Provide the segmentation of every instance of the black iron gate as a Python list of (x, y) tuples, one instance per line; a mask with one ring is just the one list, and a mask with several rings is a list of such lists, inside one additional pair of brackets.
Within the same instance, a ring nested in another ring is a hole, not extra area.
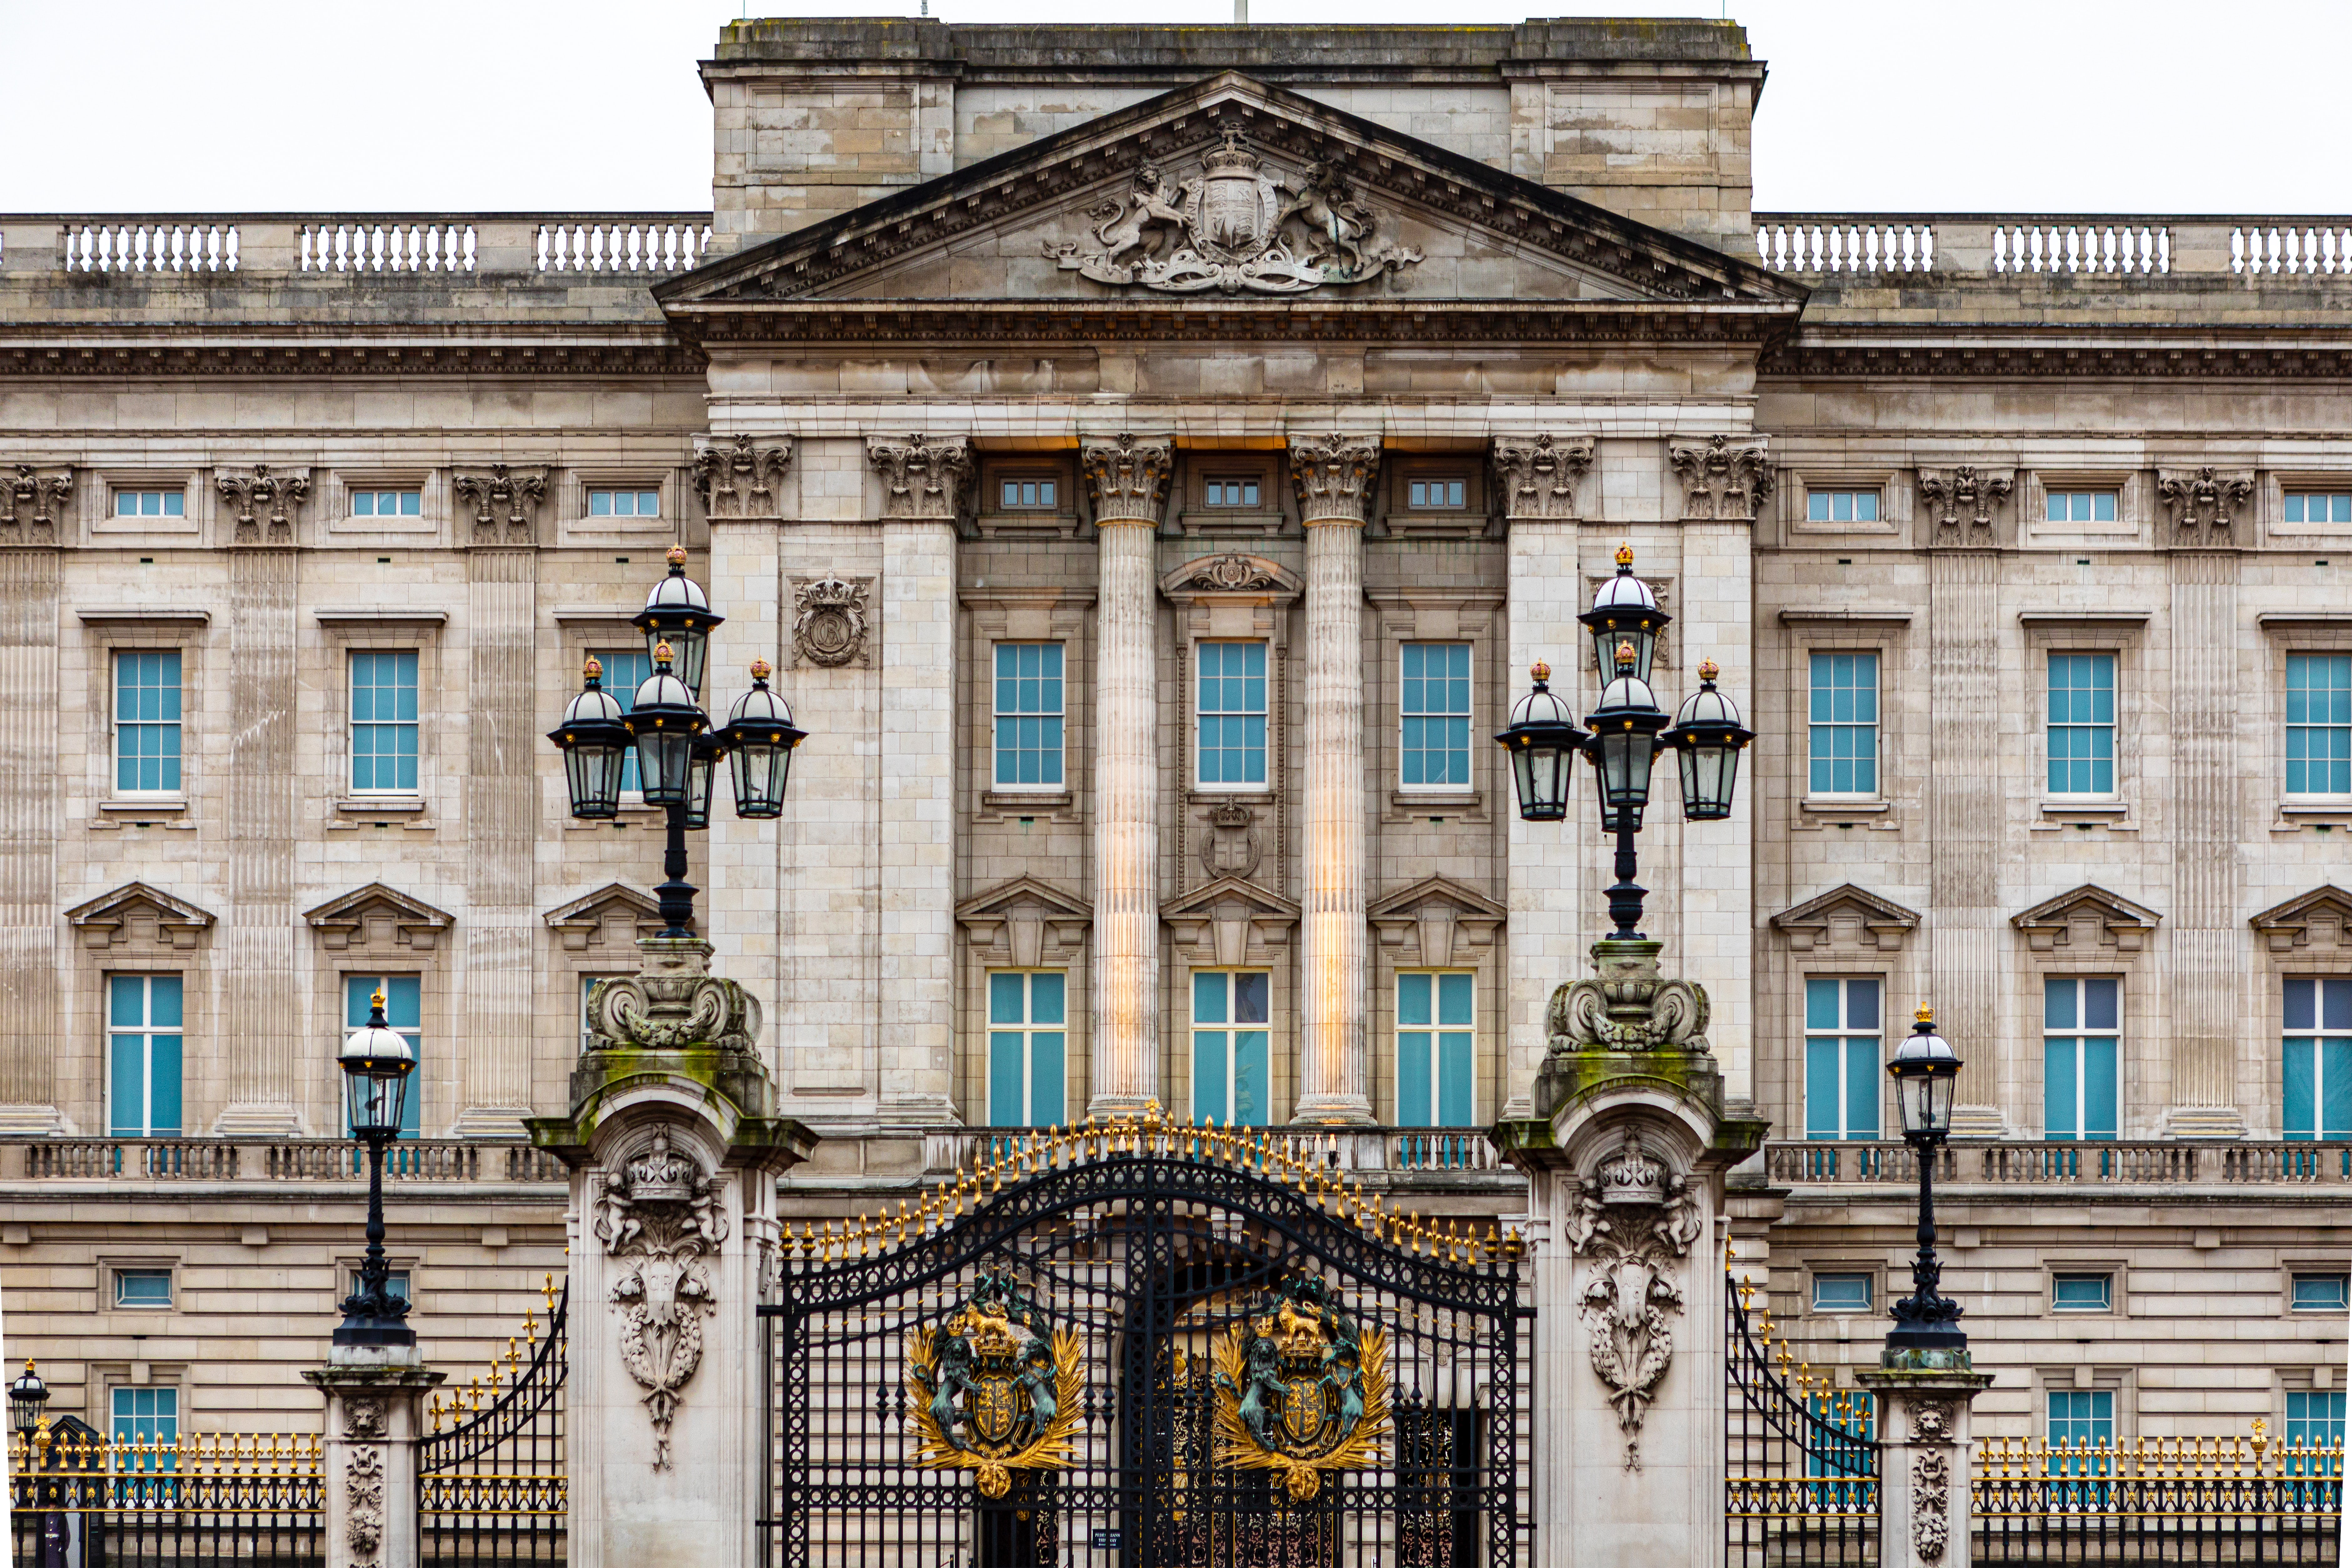
[(1812, 1375), (1775, 1335), (1746, 1281), (1727, 1281), (1725, 1560), (1729, 1568), (1780, 1568), (1781, 1564), (1861, 1565), (1879, 1563), (1881, 1458), (1870, 1395), (1836, 1389)]
[(419, 1443), (418, 1518), (421, 1561), (427, 1565), (560, 1563), (566, 1560), (568, 1493), (563, 1394), (567, 1375), (568, 1280), (559, 1293), (551, 1276), (545, 1336), (541, 1338), (536, 1319), (527, 1318), (522, 1345), (511, 1341), (502, 1378), (495, 1370), (487, 1398), (478, 1388), (458, 1393), (447, 1415), (455, 1423), (443, 1430), (444, 1411), (436, 1398), (433, 1432)]
[(760, 1308), (770, 1336), (770, 1516), (761, 1521), (769, 1563), (789, 1568), (888, 1564), (895, 1568), (1262, 1568), (1396, 1563), (1401, 1568), (1517, 1568), (1527, 1553), (1520, 1508), (1528, 1406), (1516, 1248), (1490, 1228), (1412, 1221), (1259, 1136), (1146, 1122), (990, 1143), (993, 1162), (922, 1206), (789, 1242), (776, 1301)]

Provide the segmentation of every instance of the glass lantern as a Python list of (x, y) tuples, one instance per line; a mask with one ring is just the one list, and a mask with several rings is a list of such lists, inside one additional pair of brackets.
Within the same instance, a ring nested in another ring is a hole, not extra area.
[(674, 652), (667, 642), (655, 644), (653, 672), (639, 686), (623, 722), (637, 745), (640, 783), (646, 803), (664, 807), (690, 805), (691, 777), (696, 742), (708, 727), (708, 718), (685, 684), (672, 673)]
[(1617, 671), (1616, 649), (1629, 642), (1634, 649), (1633, 678), (1646, 685), (1650, 679), (1658, 637), (1672, 617), (1662, 610), (1651, 587), (1633, 574), (1633, 550), (1626, 544), (1616, 551), (1617, 574), (1596, 592), (1591, 608), (1579, 617), (1593, 639), (1598, 677), (1605, 685)]
[(1697, 666), (1702, 686), (1680, 706), (1674, 727), (1660, 737), (1660, 744), (1674, 750), (1678, 760), (1685, 820), (1692, 821), (1723, 820), (1731, 814), (1740, 753), (1756, 737), (1742, 726), (1737, 705), (1716, 689), (1719, 667), (1709, 659)]
[(632, 743), (618, 701), (602, 688), (602, 663), (591, 655), (583, 666), (583, 689), (567, 706), (562, 724), (547, 737), (565, 753), (566, 779), (572, 816), (588, 820), (611, 819), (617, 815), (626, 754)]
[(675, 545), (667, 552), (668, 571), (649, 594), (643, 609), (631, 622), (645, 633), (649, 656), (660, 643), (669, 643), (677, 662), (677, 674), (698, 701), (702, 689), (710, 630), (725, 619), (712, 611), (701, 587), (685, 575), (687, 550)]
[(1585, 719), (1592, 733), (1586, 752), (1592, 758), (1604, 832), (1640, 831), (1650, 789), (1651, 773), (1660, 734), (1669, 722), (1649, 685), (1634, 673), (1640, 651), (1631, 638), (1621, 640), (1614, 651), (1616, 674), (1604, 690), (1600, 706)]
[(373, 995), (371, 1019), (348, 1037), (337, 1060), (345, 1078), (350, 1127), (354, 1136), (363, 1139), (384, 1139), (397, 1136), (402, 1127), (407, 1085), (415, 1065), (415, 1054), (404, 1037), (388, 1026), (384, 1011), (384, 995), (380, 989)]
[(1549, 689), (1549, 665), (1539, 662), (1532, 666), (1533, 689), (1512, 708), (1510, 727), (1495, 737), (1511, 759), (1522, 820), (1536, 821), (1561, 821), (1566, 815), (1575, 758), (1591, 739), (1576, 724), (1569, 706)]
[(1963, 1063), (1946, 1040), (1936, 1032), (1930, 1008), (1918, 1009), (1913, 1033), (1906, 1038), (1888, 1061), (1886, 1070), (1894, 1083), (1906, 1139), (1933, 1144), (1941, 1143), (1948, 1135), (1958, 1072)]
[(736, 701), (722, 732), (731, 762), (736, 813), (746, 819), (777, 818), (781, 813), (793, 750), (806, 734), (793, 725), (790, 706), (767, 685), (772, 668), (766, 659), (755, 659), (750, 667), (753, 687)]

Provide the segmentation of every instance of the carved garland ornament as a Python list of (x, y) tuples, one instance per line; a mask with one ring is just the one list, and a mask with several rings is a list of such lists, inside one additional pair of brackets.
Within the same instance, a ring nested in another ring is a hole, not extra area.
[(1064, 1469), (1070, 1461), (1083, 1385), (1081, 1341), (1076, 1330), (1049, 1331), (1042, 1313), (1006, 1280), (983, 1276), (960, 1308), (941, 1325), (911, 1329), (907, 1343), (909, 1420), (918, 1441), (916, 1463), (931, 1469), (974, 1469), (979, 1492), (993, 1500), (1008, 1496), (1014, 1470)]
[(866, 660), (868, 625), (866, 603), (868, 591), (866, 583), (829, 576), (798, 584), (795, 591), (795, 617), (793, 628), (793, 648), (798, 658), (819, 666), (835, 667)]
[(352, 1450), (346, 1464), (344, 1482), (347, 1505), (346, 1539), (356, 1563), (362, 1565), (373, 1563), (382, 1543), (385, 1521), (384, 1500), (385, 1481), (384, 1457), (381, 1448), (367, 1448)]
[(1915, 1454), (1913, 1464), (1913, 1506), (1912, 1543), (1919, 1559), (1930, 1563), (1940, 1562), (1948, 1542), (1949, 1461), (1944, 1451), (1932, 1449)]
[(1220, 1468), (1277, 1471), (1290, 1500), (1303, 1504), (1318, 1495), (1325, 1471), (1359, 1469), (1376, 1463), (1390, 1412), (1387, 1335), (1380, 1329), (1361, 1329), (1339, 1307), (1324, 1280), (1297, 1274), (1280, 1281), (1216, 1348), (1214, 1378), (1216, 1463)]
[(703, 1175), (691, 1156), (670, 1148), (667, 1129), (658, 1129), (648, 1147), (625, 1162), (619, 1174), (605, 1176), (594, 1203), (593, 1233), (625, 1267), (608, 1296), (621, 1321), (620, 1347), (624, 1364), (642, 1388), (656, 1436), (653, 1469), (671, 1469), (670, 1429), (683, 1389), (698, 1369), (703, 1346), (701, 1320), (717, 1306), (702, 1260), (715, 1252), (729, 1232), (715, 1178)]
[(1639, 1440), (1646, 1412), (1673, 1358), (1672, 1320), (1685, 1302), (1675, 1276), (1701, 1227), (1700, 1207), (1683, 1176), (1643, 1148), (1638, 1130), (1628, 1129), (1621, 1145), (1581, 1182), (1565, 1230), (1573, 1255), (1587, 1261), (1587, 1281), (1579, 1304), (1594, 1371), (1608, 1389), (1625, 1442), (1625, 1469), (1640, 1470)]
[(1129, 193), (1102, 202), (1090, 211), (1092, 250), (1079, 241), (1046, 242), (1044, 252), (1062, 267), (1104, 284), (1163, 291), (1286, 294), (1370, 281), (1421, 261), (1421, 252), (1380, 242), (1381, 218), (1360, 199), (1345, 172), (1328, 161), (1314, 162), (1300, 177), (1275, 173), (1228, 127), (1221, 146), (1203, 156), (1200, 173), (1181, 184), (1151, 164), (1138, 170)]

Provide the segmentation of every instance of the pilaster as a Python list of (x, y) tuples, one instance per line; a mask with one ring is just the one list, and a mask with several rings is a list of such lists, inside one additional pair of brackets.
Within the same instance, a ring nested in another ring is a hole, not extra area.
[(71, 470), (37, 470), (20, 464), (14, 484), (0, 490), (0, 1132), (46, 1134), (60, 1126), (55, 1065), (59, 1045), (58, 844), (61, 829), (54, 713), (58, 686), (61, 563), (55, 517), (71, 483)]
[(2216, 521), (2181, 505), (2176, 527), (2182, 536), (2171, 556), (2170, 683), (2172, 896), (2164, 937), (2173, 1028), (2172, 1093), (2165, 1131), (2175, 1136), (2243, 1136), (2246, 1123), (2237, 1103), (2237, 1045), (2246, 971), (2239, 926), (2245, 878), (2239, 845), (2242, 758), (2249, 754), (2237, 731), (2244, 715), (2238, 663), (2240, 558), (2228, 545), (2226, 512)]
[(426, 1392), (443, 1381), (444, 1374), (423, 1367), (415, 1347), (337, 1347), (328, 1368), (306, 1370), (302, 1375), (326, 1396), (322, 1476), (325, 1494), (324, 1568), (416, 1568), (419, 1560), (418, 1504), (418, 1449), (423, 1432), (419, 1406)]
[(1976, 1135), (1997, 1135), (2004, 1126), (2005, 1108), (1997, 1103), (1997, 1087), (2005, 1077), (1996, 1051), (2002, 1038), (1998, 996), (2003, 933), (1997, 867), (2004, 827), (1999, 771), (1982, 765), (1985, 738), (1999, 730), (1999, 558), (1989, 529), (1955, 525), (1960, 531), (1929, 556), (1929, 735), (1932, 760), (1927, 781), (1929, 838), (1929, 990), (1948, 1034), (1982, 1044), (1958, 1082), (1955, 1130)]
[(467, 552), (467, 704), (465, 819), (467, 901), (461, 936), (466, 1046), (457, 1134), (514, 1137), (530, 1110), (530, 1054), (535, 1041), (535, 852), (538, 838), (536, 628), (537, 552), (528, 541), (536, 498), (523, 502), (523, 539), (514, 544), (481, 544)]
[(1971, 1402), (1993, 1382), (1993, 1375), (1967, 1370), (1874, 1370), (1857, 1371), (1854, 1380), (1874, 1396), (1880, 1460), (1880, 1563), (1885, 1568), (1955, 1568), (1970, 1561), (1972, 1473)]

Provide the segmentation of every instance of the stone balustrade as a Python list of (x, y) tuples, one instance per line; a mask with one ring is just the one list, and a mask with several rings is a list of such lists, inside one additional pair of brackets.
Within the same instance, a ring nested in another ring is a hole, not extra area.
[(1934, 272), (1942, 275), (2106, 274), (2111, 275), (2230, 274), (2242, 276), (2352, 274), (2352, 216), (1933, 214), (1833, 214), (1755, 213), (1758, 249), (1766, 267), (1802, 277)]
[[(1306, 1163), (1336, 1171), (1413, 1176), (1496, 1173), (1504, 1167), (1484, 1128), (1344, 1128), (1275, 1127), (1247, 1130), (1253, 1141), (1263, 1137), (1271, 1150)], [(986, 1161), (991, 1141), (1016, 1141), (1045, 1129), (937, 1128), (925, 1134), (925, 1165), (932, 1172), (950, 1171)]]
[[(185, 1182), (367, 1182), (365, 1146), (350, 1140), (302, 1139), (249, 1142), (206, 1138), (58, 1138), (0, 1139), (0, 1181)], [(387, 1150), (385, 1177), (387, 1183), (540, 1184), (558, 1188), (565, 1178), (561, 1160), (527, 1145), (492, 1140), (403, 1140)]]
[[(1938, 1188), (1950, 1185), (2092, 1186), (2129, 1186), (2284, 1188), (2352, 1185), (2352, 1142), (2218, 1140), (2019, 1141), (1949, 1144), (1941, 1150), (1936, 1173)], [(1910, 1148), (1899, 1142), (1779, 1142), (1766, 1145), (1767, 1179), (1775, 1186), (1916, 1186), (1916, 1168)]]
[(711, 243), (709, 213), (547, 214), (28, 214), (0, 217), (0, 271), (217, 276), (275, 273), (373, 273), (538, 275), (559, 280), (598, 272), (665, 277), (700, 266)]

